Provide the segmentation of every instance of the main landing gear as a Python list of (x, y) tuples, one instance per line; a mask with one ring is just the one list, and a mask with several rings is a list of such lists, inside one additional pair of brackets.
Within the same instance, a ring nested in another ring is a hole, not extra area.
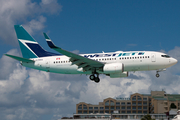
[(99, 83), (100, 82), (99, 75), (98, 73), (94, 74), (93, 74), (89, 76), (90, 80), (95, 81), (97, 83)]

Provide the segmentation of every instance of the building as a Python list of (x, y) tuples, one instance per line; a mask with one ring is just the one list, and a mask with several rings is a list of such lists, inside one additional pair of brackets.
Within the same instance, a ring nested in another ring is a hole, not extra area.
[(170, 111), (170, 107), (173, 102), (177, 109), (180, 109), (180, 94), (166, 94), (165, 91), (151, 91), (151, 94), (145, 94), (135, 93), (131, 95), (130, 94), (130, 98), (119, 98), (113, 99), (115, 98), (107, 98), (102, 101), (104, 102), (98, 102), (100, 103), (96, 105), (90, 104), (83, 102), (76, 104), (76, 114), (109, 114), (113, 113), (118, 114), (164, 114), (169, 111)]

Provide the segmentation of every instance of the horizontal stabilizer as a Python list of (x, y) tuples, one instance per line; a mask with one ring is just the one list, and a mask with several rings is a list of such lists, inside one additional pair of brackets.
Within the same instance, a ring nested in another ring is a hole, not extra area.
[(28, 62), (34, 62), (34, 61), (29, 59), (20, 57), (7, 54), (3, 54), (14, 59), (19, 60), (17, 61)]

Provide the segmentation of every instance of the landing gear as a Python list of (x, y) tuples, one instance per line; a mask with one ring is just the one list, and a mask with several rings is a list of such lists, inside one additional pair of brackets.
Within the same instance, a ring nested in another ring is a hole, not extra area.
[(96, 77), (94, 81), (97, 83), (101, 82), (100, 81), (99, 77)]
[(164, 71), (166, 71), (166, 69), (160, 69), (156, 71), (156, 76), (157, 78), (160, 77), (159, 72)]
[[(89, 76), (90, 80), (95, 81), (97, 83), (99, 83), (100, 82), (99, 75), (98, 73), (95, 73)], [(96, 75), (96, 76), (95, 77), (95, 75)]]
[(94, 81), (95, 80), (95, 76), (93, 75), (91, 75), (89, 76), (90, 80)]
[(157, 71), (156, 76), (158, 78), (160, 76), (158, 72), (160, 71)]
[(157, 79), (160, 75), (158, 74), (156, 74)]

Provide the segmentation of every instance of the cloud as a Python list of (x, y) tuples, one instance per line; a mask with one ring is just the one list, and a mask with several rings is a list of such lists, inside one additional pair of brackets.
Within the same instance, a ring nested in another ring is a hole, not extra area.
[[(130, 94), (136, 93), (140, 93), (149, 94), (151, 90), (160, 90), (165, 89), (167, 93), (179, 93), (180, 75), (180, 69), (178, 66), (179, 63), (167, 69), (167, 71), (160, 72), (160, 78), (155, 78), (156, 71), (138, 72), (130, 73), (130, 77), (124, 78), (109, 78), (108, 76), (100, 75), (101, 82), (99, 84), (89, 80), (89, 76), (83, 75), (69, 75), (50, 73), (27, 68), (20, 65), (19, 62), (5, 56), (2, 56), (0, 60), (2, 64), (1, 63), (0, 69), (2, 72), (5, 68), (5, 74), (1, 74), (0, 85), (0, 115), (2, 120), (18, 120), (25, 119), (29, 120), (32, 119), (36, 120), (42, 117), (47, 115), (51, 115), (51, 120), (59, 119), (64, 116), (72, 116), (75, 111), (77, 103), (81, 102), (85, 102), (93, 104), (97, 104), (105, 99), (105, 98), (112, 97), (112, 98), (121, 97), (129, 98)], [(166, 52), (179, 60), (180, 60), (180, 52), (179, 54), (180, 47), (175, 47), (174, 49)], [(20, 53), (15, 49), (8, 51), (9, 54), (19, 55)], [(175, 68), (176, 72), (173, 72)]]
[(42, 30), (45, 26), (44, 25), (45, 21), (46, 23), (46, 18), (42, 16), (40, 16), (36, 19), (38, 20), (33, 19), (28, 23), (27, 23), (24, 25), (22, 26), (30, 33), (28, 34), (33, 34), (34, 31)]
[(39, 2), (35, 2), (32, 0), (20, 0), (16, 1), (12, 0), (1, 0), (0, 9), (0, 18), (1, 16), (0, 23), (0, 35), (1, 41), (5, 42), (5, 43), (13, 45), (17, 45), (16, 35), (15, 34), (13, 26), (16, 24), (23, 24), (28, 30), (31, 34), (34, 32), (36, 32), (43, 29), (45, 27), (44, 22), (45, 24), (46, 20), (45, 14), (50, 15), (54, 14), (58, 14), (62, 9), (62, 6), (56, 2), (58, 1), (56, 0), (43, 0)]
[[(0, 72), (0, 79), (6, 79), (7, 77), (13, 70), (16, 66), (16, 61), (15, 61), (12, 59), (7, 59), (7, 56), (3, 55), (1, 59), (0, 60), (0, 65), (3, 72)], [(6, 53), (9, 54), (19, 56), (20, 56), (20, 55), (16, 49), (13, 49), (8, 52)]]

